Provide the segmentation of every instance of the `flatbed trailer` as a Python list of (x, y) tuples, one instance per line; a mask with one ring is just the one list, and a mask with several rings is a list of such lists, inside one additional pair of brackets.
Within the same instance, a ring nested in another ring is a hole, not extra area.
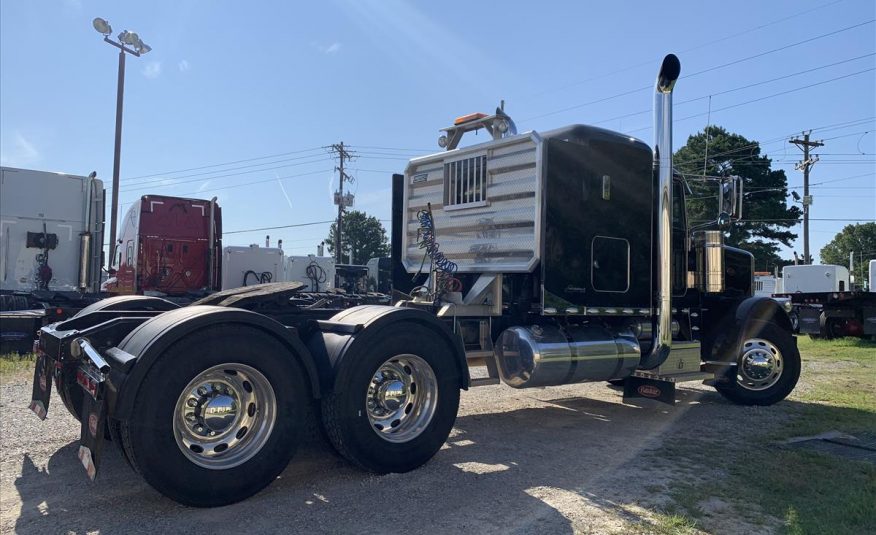
[(814, 338), (832, 339), (839, 337), (854, 337), (876, 339), (876, 292), (857, 290), (855, 291), (833, 292), (786, 293), (777, 294), (773, 297), (789, 300), (793, 307), (793, 313), (798, 316), (799, 334), (807, 334)]
[[(73, 318), (42, 328), (38, 342), (31, 409), (43, 419), (49, 411), (52, 382), (66, 408), (82, 423), (79, 456), (90, 478), (96, 478), (106, 435), (153, 488), (182, 504), (217, 507), (245, 499), (271, 483), (293, 455), (313, 412), (335, 450), (358, 467), (378, 473), (407, 472), (425, 464), (443, 445), (456, 421), (461, 389), (500, 382), (516, 389), (596, 381), (623, 382), (625, 399), (643, 397), (673, 403), (676, 383), (704, 380), (733, 404), (770, 405), (782, 400), (796, 387), (801, 362), (787, 313), (775, 300), (753, 296), (753, 256), (724, 244), (722, 231), (689, 226), (685, 211), (685, 183), (672, 169), (671, 96), (681, 68), (676, 56), (666, 56), (656, 82), (654, 148), (625, 135), (583, 125), (519, 134), (505, 110), (460, 117), (438, 141), (445, 151), (411, 160), (404, 174), (393, 175), (393, 304), (374, 304), (368, 295), (306, 294), (301, 283), (277, 283), (226, 290), (184, 307), (156, 297), (122, 296), (100, 301)], [(719, 179), (719, 228), (741, 217), (742, 178)], [(484, 129), (492, 140), (458, 149), (464, 133)]]

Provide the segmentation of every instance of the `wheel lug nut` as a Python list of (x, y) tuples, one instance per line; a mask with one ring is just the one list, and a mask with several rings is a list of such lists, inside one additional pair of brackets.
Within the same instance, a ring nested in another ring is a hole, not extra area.
[(195, 417), (194, 413), (188, 413), (185, 415), (185, 419), (190, 422), (192, 422), (196, 421), (196, 417)]
[(201, 386), (199, 387), (198, 387), (197, 391), (199, 395), (203, 396), (207, 394), (207, 390), (206, 387), (202, 386)]
[(195, 407), (197, 404), (197, 400), (193, 398), (189, 398), (186, 403), (187, 403), (187, 406), (191, 407)]

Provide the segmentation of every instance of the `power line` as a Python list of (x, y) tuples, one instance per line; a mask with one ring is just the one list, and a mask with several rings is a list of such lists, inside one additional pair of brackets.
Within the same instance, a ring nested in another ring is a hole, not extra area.
[[(805, 70), (782, 76), (745, 85), (711, 94), (680, 101), (674, 104), (677, 106), (683, 105), (742, 90), (794, 77), (824, 69), (876, 55), (876, 52), (871, 53)], [(621, 115), (598, 121), (592, 124), (600, 124), (631, 117), (645, 114), (653, 112), (649, 109)]]
[(357, 150), (366, 149), (385, 150), (407, 152), (431, 152), (431, 149), (413, 149), (409, 148), (387, 147), (378, 146), (356, 145), (350, 145), (350, 148), (357, 149)]
[[(873, 23), (876, 19), (870, 19), (870, 20), (823, 34), (787, 45), (749, 56), (716, 66), (710, 67), (706, 69), (682, 76), (683, 80), (741, 63), (767, 55), (838, 34), (869, 24)], [(642, 91), (652, 89), (652, 85), (647, 85), (642, 87), (595, 100), (542, 114), (525, 118), (521, 121), (527, 121), (541, 118), (585, 107), (594, 104), (603, 102)]]
[(290, 155), (316, 151), (321, 149), (323, 147), (317, 147), (313, 148), (256, 157), (239, 160), (206, 165), (198, 167), (174, 170), (157, 173), (128, 177), (124, 180), (129, 180), (174, 174), (181, 172), (185, 172), (204, 169), (208, 168), (247, 162), (263, 159)]
[[(809, 13), (839, 3), (843, 0), (838, 0), (802, 11), (781, 19), (779, 19), (736, 33), (682, 50), (680, 53), (685, 53), (744, 35)], [(650, 60), (617, 70), (576, 82), (564, 86), (535, 93), (532, 95), (541, 95), (556, 91), (560, 91), (617, 74), (629, 71), (644, 66), (652, 65), (654, 61)]]
[[(780, 142), (784, 144), (787, 139), (795, 135), (799, 130), (761, 142), (756, 141), (749, 144), (731, 149), (723, 152), (712, 154), (713, 158), (737, 153), (749, 149), (757, 149)], [(869, 117), (827, 125), (812, 128), (811, 131), (826, 131), (855, 126), (864, 123), (873, 123), (876, 116)], [(677, 168), (689, 164), (699, 165), (699, 160), (683, 160), (675, 159), (673, 163)], [(730, 162), (742, 159), (764, 156), (772, 151), (769, 151), (760, 155), (751, 154), (729, 159)], [(860, 134), (861, 132), (845, 135), (825, 139), (830, 140)]]
[[(745, 101), (713, 110), (712, 113), (728, 110), (779, 96), (807, 89), (843, 79), (848, 78), (876, 70), (876, 66), (868, 69), (840, 76), (814, 83), (758, 98)], [(678, 122), (699, 117), (707, 114), (705, 113), (699, 113), (675, 120)], [(646, 130), (653, 128), (650, 126), (640, 128), (626, 131), (629, 133)]]
[[(208, 180), (217, 178), (221, 178), (278, 169), (322, 161), (326, 159), (324, 155), (308, 155), (304, 156), (249, 165), (234, 168), (230, 168), (219, 170), (174, 177), (164, 177), (143, 181), (127, 185), (134, 186), (141, 186), (151, 184), (160, 183), (169, 180), (176, 180), (193, 177), (200, 177), (193, 181)], [(258, 169), (251, 169), (243, 172), (217, 175), (211, 174), (216, 172), (223, 173), (227, 171), (237, 171), (259, 166), (300, 160), (309, 160), (296, 164), (288, 164)], [(119, 190), (124, 192), (124, 189)]]
[(827, 37), (835, 35), (873, 23), (876, 19), (870, 19), (870, 20), (817, 36), (800, 41), (740, 59), (692, 73), (684, 78), (689, 78), (737, 64), (791, 48)]
[(278, 226), (255, 228), (230, 231), (225, 231), (224, 234), (234, 234), (250, 232), (271, 230), (312, 226), (322, 224), (329, 224), (334, 222), (334, 220), (330, 220), (326, 221), (322, 221), (302, 223)]
[(184, 197), (188, 195), (200, 195), (205, 193), (237, 188), (250, 186), (263, 183), (274, 182), (287, 179), (318, 174), (326, 174), (331, 172), (331, 169), (324, 169), (315, 171), (279, 177), (268, 179), (249, 182), (242, 184), (238, 184), (214, 188), (210, 187), (199, 191), (179, 194), (174, 196)]
[[(150, 183), (144, 186), (144, 184), (136, 184), (129, 188), (121, 188), (119, 192), (136, 191), (140, 191), (157, 188), (172, 187), (181, 184), (214, 180), (222, 178), (233, 177), (239, 176), (245, 174), (280, 169), (288, 167), (293, 167), (318, 163), (325, 161), (326, 157), (319, 157), (319, 158), (309, 161), (261, 169), (246, 171), (238, 173), (197, 178), (189, 180), (176, 181), (164, 184), (158, 183), (154, 184)], [(163, 179), (158, 182), (163, 182), (166, 180), (175, 180), (171, 178)], [(246, 185), (254, 183), (249, 181)]]
[[(839, 222), (874, 222), (876, 219), (870, 218), (810, 218), (810, 221)], [(801, 222), (800, 218), (780, 218), (776, 219), (743, 219), (739, 221), (742, 223), (758, 223), (781, 222)], [(692, 220), (691, 223), (696, 223), (713, 222), (713, 220)]]

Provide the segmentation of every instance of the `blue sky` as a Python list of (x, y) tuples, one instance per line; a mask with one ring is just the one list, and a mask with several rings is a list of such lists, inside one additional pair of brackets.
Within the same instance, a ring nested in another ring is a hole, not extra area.
[[(676, 88), (676, 148), (706, 124), (711, 96), (711, 122), (760, 142), (776, 168), (786, 169), (791, 187), (802, 184), (802, 174), (793, 169), (800, 152), (786, 140), (806, 129), (826, 143), (812, 172), (813, 194), (811, 247), (814, 254), (850, 221), (876, 220), (876, 4), (871, 0), (825, 0), (649, 3), (641, 2), (404, 2), (400, 1), (250, 2), (214, 1), (134, 2), (4, 0), (0, 8), (0, 157), (3, 165), (83, 174), (94, 171), (110, 185), (112, 170), (117, 54), (90, 26), (96, 15), (110, 20), (115, 33), (134, 29), (154, 50), (141, 58), (129, 57), (127, 63), (120, 199), (124, 206), (146, 193), (220, 198), (226, 232), (331, 220), (335, 214), (331, 193), (338, 186), (333, 161), (321, 147), (344, 140), (360, 155), (350, 164), (356, 207), (390, 223), (390, 173), (403, 171), (407, 158), (437, 150), (438, 130), (463, 113), (493, 110), (501, 98), (521, 131), (549, 129), (573, 123), (589, 123), (631, 134), (651, 144), (651, 86), (662, 55), (674, 51), (682, 61), (682, 76)], [(225, 234), (225, 245), (263, 243), (265, 233), (282, 240), (289, 254), (310, 254), (327, 233), (328, 223), (280, 230)], [(794, 248), (802, 254), (802, 228), (795, 228), (801, 236)]]

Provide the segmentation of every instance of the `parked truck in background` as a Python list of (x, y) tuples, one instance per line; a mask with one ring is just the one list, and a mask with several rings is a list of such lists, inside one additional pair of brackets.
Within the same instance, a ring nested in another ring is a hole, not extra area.
[(285, 280), (307, 283), (306, 290), (313, 292), (325, 292), (334, 288), (336, 274), (334, 258), (330, 257), (313, 255), (287, 256), (285, 260)]
[(854, 288), (850, 276), (850, 270), (844, 266), (834, 265), (805, 265), (787, 266), (783, 268), (782, 285), (781, 291), (773, 296), (778, 299), (789, 300), (793, 308), (792, 313), (798, 317), (799, 333), (809, 335), (814, 338), (822, 338), (829, 339), (846, 336), (876, 339), (876, 294), (873, 287), (873, 267), (876, 262), (871, 260), (870, 265), (871, 272), (869, 289)]
[(99, 291), (101, 277), (104, 193), (103, 182), (94, 175), (80, 176), (58, 173), (2, 167), (0, 171), (0, 242), (4, 251), (0, 258), (0, 291), (4, 295), (28, 295), (35, 291), (77, 294)]
[(370, 259), (366, 264), (368, 271), (368, 282), (369, 290), (386, 294), (391, 293), (392, 285), (392, 261), (391, 257), (376, 257)]
[[(461, 117), (438, 140), (445, 151), (411, 160), (403, 174), (393, 175), (392, 245), (395, 306), (368, 305), (339, 310), (323, 299), (300, 300), (301, 283), (288, 282), (222, 291), (184, 308), (158, 297), (124, 296), (105, 300), (69, 320), (41, 329), (31, 408), (42, 419), (47, 415), (52, 381), (66, 407), (82, 423), (79, 456), (91, 479), (97, 474), (107, 431), (132, 467), (163, 495), (192, 506), (218, 506), (247, 498), (277, 479), (299, 444), (312, 406), (333, 447), (356, 466), (379, 473), (405, 472), (423, 465), (442, 447), (455, 422), (462, 388), (502, 382), (516, 389), (596, 381), (623, 382), (625, 399), (644, 396), (672, 403), (677, 382), (705, 381), (733, 404), (769, 406), (785, 398), (797, 384), (801, 360), (786, 311), (772, 299), (752, 296), (753, 255), (725, 245), (722, 230), (692, 227), (687, 221), (685, 183), (672, 169), (671, 96), (681, 68), (676, 56), (665, 57), (656, 83), (654, 148), (626, 135), (584, 125), (518, 134), (505, 111)], [(720, 208), (715, 227), (724, 227), (741, 215), (741, 180), (718, 179)], [(462, 135), (482, 129), (488, 131), (488, 141), (458, 149)], [(473, 378), (469, 370), (477, 367), (484, 371)]]
[(64, 317), (72, 310), (78, 310), (94, 301), (101, 283), (102, 251), (105, 194), (102, 181), (93, 174), (87, 176), (3, 167), (0, 171), (0, 316), (3, 351), (28, 349), (36, 332), (47, 316), (55, 320)]
[(214, 198), (210, 200), (184, 198), (160, 195), (144, 195), (133, 203), (126, 213), (121, 223), (121, 230), (112, 264), (112, 277), (105, 285), (105, 290), (112, 295), (129, 295), (138, 294), (177, 297), (190, 297), (219, 289), (221, 278), (221, 248), (222, 242), (221, 209)]

